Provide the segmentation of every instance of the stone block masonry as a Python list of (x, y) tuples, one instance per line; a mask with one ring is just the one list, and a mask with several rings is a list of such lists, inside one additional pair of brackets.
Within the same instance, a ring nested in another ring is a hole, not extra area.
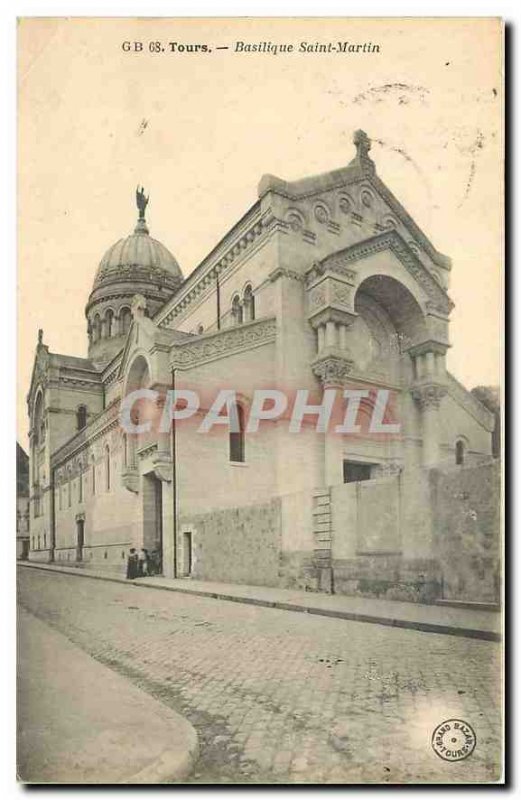
[(236, 508), (214, 510), (210, 513), (191, 516), (185, 516), (180, 519), (180, 533), (179, 540), (181, 548), (183, 532), (191, 532), (193, 553), (192, 577), (200, 579), (271, 586), (277, 586), (279, 582), (279, 561), (281, 545), (281, 524), (280, 501), (274, 500), (268, 503)]

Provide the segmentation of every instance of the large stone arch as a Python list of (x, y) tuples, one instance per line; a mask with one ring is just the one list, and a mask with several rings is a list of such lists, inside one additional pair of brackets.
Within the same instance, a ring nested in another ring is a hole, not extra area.
[(375, 310), (379, 308), (383, 310), (385, 317), (389, 320), (396, 332), (401, 352), (425, 340), (428, 335), (428, 328), (425, 311), (420, 304), (419, 299), (403, 281), (387, 274), (371, 273), (360, 281), (355, 290), (353, 303), (355, 312), (359, 312), (364, 298), (368, 298), (376, 305)]

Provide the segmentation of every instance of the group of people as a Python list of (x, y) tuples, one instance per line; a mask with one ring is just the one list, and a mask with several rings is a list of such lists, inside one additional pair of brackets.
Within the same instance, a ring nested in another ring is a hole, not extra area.
[(126, 575), (127, 579), (133, 579), (150, 575), (156, 573), (155, 560), (151, 555), (146, 548), (142, 548), (139, 552), (133, 546), (129, 551), (127, 562), (127, 571)]

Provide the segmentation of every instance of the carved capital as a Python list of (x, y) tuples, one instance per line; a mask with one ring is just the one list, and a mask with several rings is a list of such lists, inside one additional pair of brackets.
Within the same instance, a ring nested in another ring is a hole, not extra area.
[(123, 487), (128, 490), (134, 493), (139, 493), (139, 474), (137, 468), (133, 467), (126, 467), (121, 474), (121, 479)]
[(429, 408), (439, 408), (440, 402), (447, 392), (447, 388), (445, 386), (438, 384), (431, 383), (413, 387), (411, 391), (412, 396), (422, 410)]
[(158, 479), (165, 482), (171, 482), (173, 478), (173, 467), (171, 458), (167, 455), (163, 453), (159, 453), (152, 458), (152, 461), (155, 475)]
[(333, 385), (342, 385), (349, 377), (353, 369), (354, 363), (342, 355), (332, 353), (328, 353), (321, 356), (314, 361), (311, 366), (314, 375), (321, 381), (324, 386)]

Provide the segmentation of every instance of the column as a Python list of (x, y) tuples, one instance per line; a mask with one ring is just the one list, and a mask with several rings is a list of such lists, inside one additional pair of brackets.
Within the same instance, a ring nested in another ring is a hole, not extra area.
[(439, 426), (439, 408), (441, 400), (446, 393), (445, 387), (439, 384), (430, 383), (425, 385), (413, 388), (412, 395), (415, 400), (418, 404), (421, 410), (422, 422), (422, 460), (423, 466), (428, 467), (434, 466), (440, 461), (439, 446), (440, 431)]

